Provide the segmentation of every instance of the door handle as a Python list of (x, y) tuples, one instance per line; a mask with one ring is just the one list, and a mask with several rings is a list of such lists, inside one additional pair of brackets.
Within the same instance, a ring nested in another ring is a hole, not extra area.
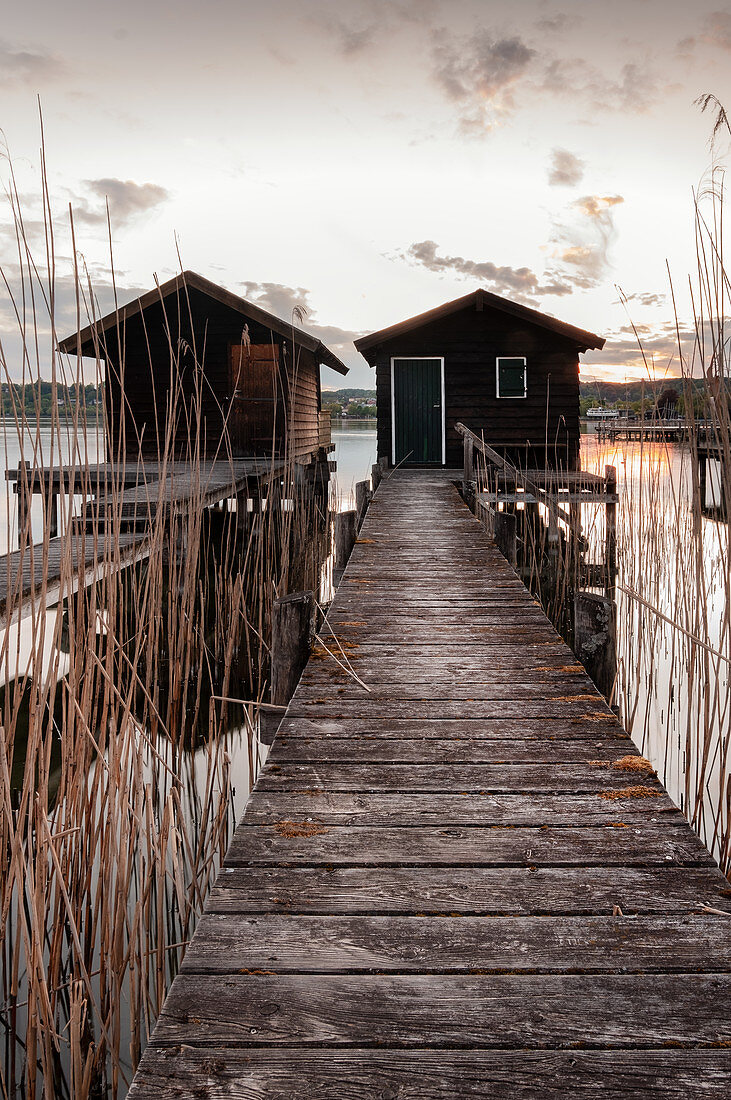
[(433, 407), (434, 409), (438, 409), (442, 407), (441, 406), (440, 404), (434, 404)]

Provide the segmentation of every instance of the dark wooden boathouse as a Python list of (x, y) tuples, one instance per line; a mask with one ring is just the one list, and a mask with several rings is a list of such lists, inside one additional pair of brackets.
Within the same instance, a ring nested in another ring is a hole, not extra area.
[(460, 466), (464, 443), (455, 426), (461, 422), (517, 464), (532, 466), (562, 466), (571, 469), (577, 465), (579, 449), (579, 353), (604, 347), (603, 338), (484, 290), (480, 289), (422, 314), (358, 339), (354, 344), (376, 371), (378, 410), (378, 456), (393, 464)]
[(176, 456), (187, 457), (192, 438), (199, 439), (201, 457), (287, 456), (305, 464), (330, 445), (330, 416), (321, 412), (320, 363), (344, 375), (349, 369), (317, 338), (193, 272), (186, 271), (65, 339), (60, 346), (63, 352), (94, 358), (104, 363), (109, 460), (123, 456), (155, 458), (165, 450), (165, 432), (174, 411), (175, 437), (171, 442)]

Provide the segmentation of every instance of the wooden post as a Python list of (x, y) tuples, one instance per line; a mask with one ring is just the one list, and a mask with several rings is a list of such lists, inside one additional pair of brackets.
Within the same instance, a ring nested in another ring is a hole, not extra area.
[(253, 519), (253, 513), (249, 513), (248, 508), (248, 502), (249, 498), (246, 488), (237, 493), (236, 498), (236, 531), (240, 538), (243, 545), (247, 545), (250, 530)]
[(577, 592), (574, 598), (574, 651), (598, 688), (610, 702), (613, 693), (617, 669), (616, 646), (616, 606), (613, 600), (595, 593)]
[[(607, 594), (614, 590), (617, 572), (616, 529), (616, 503), (612, 502), (605, 505), (606, 517), (605, 562), (606, 572), (606, 584)], [(616, 467), (608, 465), (605, 468), (605, 491), (609, 494), (616, 495), (617, 487), (617, 478)]]
[(50, 501), (49, 506), (50, 510), (49, 515), (49, 538), (56, 538), (59, 533), (59, 494), (53, 491), (50, 496)]
[(353, 548), (356, 538), (356, 514), (355, 509), (334, 514), (334, 534), (333, 538), (335, 563), (334, 570), (334, 583), (336, 588), (342, 575)]
[(515, 513), (502, 511), (495, 514), (494, 519), (494, 539), (498, 548), (512, 566), (517, 565), (517, 519)]
[(698, 450), (699, 484), (700, 510), (703, 514), (707, 508), (707, 452)]
[[(19, 548), (23, 546), (23, 536), (26, 528), (30, 523), (30, 504), (31, 500), (30, 485), (30, 463), (27, 459), (25, 462), (19, 462), (18, 467), (16, 486), (18, 528), (17, 535)], [(29, 526), (29, 542), (33, 541)]]
[(385, 474), (389, 467), (389, 462), (388, 458), (384, 456), (384, 457), (379, 458), (378, 463), (383, 473)]
[(371, 477), (373, 494), (375, 492), (383, 477), (383, 473), (380, 465), (376, 463), (372, 465)]
[(367, 481), (362, 481), (355, 484), (355, 500), (357, 520), (357, 529), (359, 529), (363, 521), (368, 505), (370, 497), (369, 487)]
[(472, 435), (464, 435), (464, 443), (463, 447), (464, 451), (463, 488), (468, 492), (474, 480), (474, 448)]
[[(286, 706), (292, 697), (309, 658), (315, 603), (314, 593), (309, 591), (295, 593), (275, 600), (272, 609), (272, 630), (270, 670), (270, 687), (271, 703), (280, 706)], [(265, 744), (271, 744), (281, 719), (262, 721), (260, 725), (260, 740)]]

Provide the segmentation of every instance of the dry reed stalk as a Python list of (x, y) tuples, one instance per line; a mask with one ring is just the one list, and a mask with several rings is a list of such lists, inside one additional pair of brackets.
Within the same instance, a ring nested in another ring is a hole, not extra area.
[[(233, 830), (233, 764), (252, 779), (258, 758), (256, 702), (265, 700), (271, 599), (295, 586), (321, 590), (321, 556), (327, 552), (328, 500), (302, 486), (295, 460), (274, 432), (268, 485), (258, 511), (238, 531), (232, 513), (216, 516), (205, 505), (213, 468), (204, 451), (205, 348), (180, 349), (170, 315), (168, 393), (149, 465), (134, 457), (126, 419), (114, 430), (121, 409), (98, 405), (91, 424), (79, 404), (64, 418), (57, 402), (58, 387), (85, 381), (82, 359), (60, 357), (55, 328), (55, 257), (50, 219), (43, 265), (33, 262), (16, 193), (10, 190), (19, 243), (17, 269), (6, 285), (16, 306), (24, 382), (38, 381), (50, 363), (53, 382), (52, 418), (48, 428), (16, 398), (3, 424), (6, 455), (11, 437), (18, 440), (28, 486), (44, 467), (63, 465), (89, 502), (84, 518), (76, 516), (73, 491), (59, 496), (60, 535), (50, 539), (50, 493), (38, 495), (45, 517), (41, 539), (29, 513), (20, 537), (19, 559), (41, 566), (42, 581), (33, 602), (22, 596), (18, 563), (6, 558), (7, 619), (22, 613), (30, 654), (20, 662), (20, 631), (5, 630), (0, 641), (5, 687), (0, 704), (0, 874), (1, 1009), (8, 1035), (2, 1077), (6, 1093), (89, 1096), (102, 1088), (115, 1096), (125, 1090), (195, 926)], [(137, 562), (125, 564), (125, 491), (134, 480), (146, 526)], [(77, 327), (97, 319), (93, 288), (85, 272), (76, 270)], [(171, 516), (163, 490), (166, 480), (178, 475), (183, 461), (190, 483), (184, 500)], [(98, 564), (95, 583), (76, 592), (77, 559), (91, 550)], [(230, 498), (237, 485), (230, 438), (224, 429), (215, 460), (230, 471)], [(51, 612), (47, 565), (52, 548), (60, 557), (58, 605)], [(103, 455), (89, 462), (88, 447), (119, 438), (110, 470)], [(115, 357), (124, 407), (124, 351), (121, 334)], [(96, 351), (96, 378), (104, 378), (105, 347), (100, 337)], [(197, 380), (192, 391), (182, 383), (184, 354)], [(164, 308), (191, 317), (186, 294)], [(253, 705), (215, 704), (213, 695), (253, 700)], [(0, 348), (0, 366), (8, 383), (14, 368)], [(213, 521), (220, 525), (213, 554)]]

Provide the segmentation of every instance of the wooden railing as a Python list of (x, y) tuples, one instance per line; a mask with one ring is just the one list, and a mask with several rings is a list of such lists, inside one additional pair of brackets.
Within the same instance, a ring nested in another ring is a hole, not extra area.
[[(613, 695), (616, 675), (616, 609), (614, 598), (617, 575), (616, 524), (617, 484), (615, 467), (605, 466), (605, 477), (575, 470), (533, 470), (528, 474), (522, 472), (463, 424), (458, 423), (455, 428), (464, 439), (464, 461), (463, 482), (465, 499), (491, 535), (497, 547), (520, 574), (534, 576), (532, 567), (518, 561), (519, 516), (523, 517), (519, 531), (525, 532), (526, 513), (516, 510), (519, 504), (525, 509), (544, 508), (546, 513), (546, 539), (538, 542), (542, 556), (537, 592), (550, 616), (551, 580), (544, 603), (541, 576), (544, 562), (548, 564), (547, 575), (558, 581), (561, 568), (568, 584), (555, 585), (554, 590), (561, 593), (561, 605), (554, 605), (554, 625), (560, 630), (566, 630), (565, 603), (567, 596), (573, 595), (573, 612), (569, 639), (577, 655), (608, 699)], [(585, 503), (602, 504), (606, 507), (604, 563), (585, 562), (587, 543), (583, 536), (581, 506)], [(494, 487), (483, 491), (476, 476), (475, 452), (484, 456)], [(563, 536), (558, 524), (566, 525)], [(558, 488), (563, 490), (559, 503)]]
[[(616, 524), (617, 478), (615, 466), (606, 465), (604, 477), (579, 471), (541, 471), (543, 481), (547, 475), (556, 486), (562, 481), (569, 489), (559, 504), (558, 497), (533, 477), (521, 471), (486, 443), (484, 439), (461, 423), (456, 423), (456, 430), (463, 437), (464, 445), (463, 485), (467, 496), (476, 493), (475, 451), (482, 454), (490, 468), (510, 482), (520, 491), (520, 500), (528, 504), (536, 503), (545, 507), (548, 517), (549, 539), (558, 538), (558, 522), (565, 524), (568, 539), (581, 551), (585, 548), (582, 537), (580, 505), (584, 503), (603, 503), (606, 507), (606, 537), (604, 570), (608, 587), (612, 585), (616, 576)], [(514, 511), (500, 512), (497, 508), (499, 492), (491, 496), (480, 493), (480, 506), (491, 527), (494, 539), (505, 555), (513, 564), (516, 544), (515, 527), (516, 519)], [(514, 493), (509, 503), (516, 503)], [(568, 503), (570, 511), (561, 506)]]

